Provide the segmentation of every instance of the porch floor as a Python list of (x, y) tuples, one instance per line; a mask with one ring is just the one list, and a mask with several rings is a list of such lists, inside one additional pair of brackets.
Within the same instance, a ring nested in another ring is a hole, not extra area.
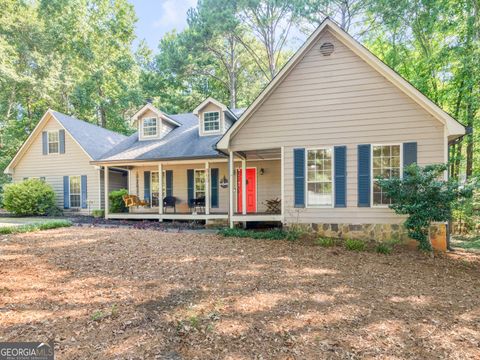
[[(203, 212), (198, 212), (194, 214), (190, 212), (184, 212), (170, 213), (170, 212), (162, 214), (151, 212), (132, 212), (130, 213), (120, 213), (108, 214), (108, 218), (113, 219), (147, 219), (170, 220), (203, 220), (224, 219), (228, 219), (228, 212), (217, 212), (206, 214)], [(260, 213), (253, 213), (247, 214), (235, 213), (232, 217), (233, 221), (282, 221), (282, 214)]]

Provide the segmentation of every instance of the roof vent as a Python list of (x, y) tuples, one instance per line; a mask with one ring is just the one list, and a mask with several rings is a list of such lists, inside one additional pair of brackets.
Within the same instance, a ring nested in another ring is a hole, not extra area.
[(320, 47), (320, 51), (323, 56), (329, 56), (333, 53), (334, 49), (334, 45), (333, 44), (329, 42), (324, 42)]

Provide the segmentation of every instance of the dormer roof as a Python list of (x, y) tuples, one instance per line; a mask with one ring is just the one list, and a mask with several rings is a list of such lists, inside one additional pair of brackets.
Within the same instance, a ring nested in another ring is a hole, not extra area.
[(146, 111), (149, 110), (151, 111), (164, 120), (176, 126), (180, 126), (181, 124), (157, 108), (152, 104), (148, 103), (142, 107), (139, 111), (132, 116), (131, 120), (132, 124), (134, 124), (138, 121), (139, 117)]
[(208, 97), (193, 110), (193, 114), (198, 116), (199, 112), (209, 104), (213, 104), (219, 107), (223, 111), (228, 113), (233, 119), (237, 119), (237, 115), (232, 111), (225, 105), (217, 100), (211, 97)]

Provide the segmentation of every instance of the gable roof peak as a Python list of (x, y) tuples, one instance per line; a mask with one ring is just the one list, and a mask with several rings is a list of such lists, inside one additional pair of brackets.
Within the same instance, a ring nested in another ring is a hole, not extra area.
[(149, 110), (153, 112), (158, 116), (167, 121), (177, 126), (180, 126), (181, 124), (162, 111), (155, 107), (151, 102), (147, 101), (148, 102), (131, 117), (131, 123), (134, 124), (138, 121), (140, 116), (146, 111)]
[(296, 66), (304, 56), (316, 43), (325, 30), (329, 30), (335, 38), (349, 49), (424, 109), (440, 122), (445, 125), (448, 138), (456, 138), (465, 134), (465, 127), (456, 120), (396, 72), (350, 35), (333, 20), (327, 17), (308, 38), (304, 43), (260, 93), (257, 97), (240, 117), (227, 131), (217, 144), (218, 150), (226, 150), (228, 149), (231, 136), (235, 134), (263, 103), (268, 97)]

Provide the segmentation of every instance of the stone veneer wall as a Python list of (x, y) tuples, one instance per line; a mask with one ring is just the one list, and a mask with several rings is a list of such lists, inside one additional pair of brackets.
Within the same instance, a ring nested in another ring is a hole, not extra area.
[[(396, 224), (317, 224), (311, 224), (311, 227), (319, 236), (326, 237), (346, 239), (350, 238), (364, 240), (372, 240), (380, 242), (387, 241), (396, 241), (409, 244), (415, 241), (408, 237), (406, 228), (402, 225)], [(430, 238), (432, 245), (435, 249), (445, 251), (446, 249), (446, 225), (438, 223), (431, 226), (430, 231)]]

